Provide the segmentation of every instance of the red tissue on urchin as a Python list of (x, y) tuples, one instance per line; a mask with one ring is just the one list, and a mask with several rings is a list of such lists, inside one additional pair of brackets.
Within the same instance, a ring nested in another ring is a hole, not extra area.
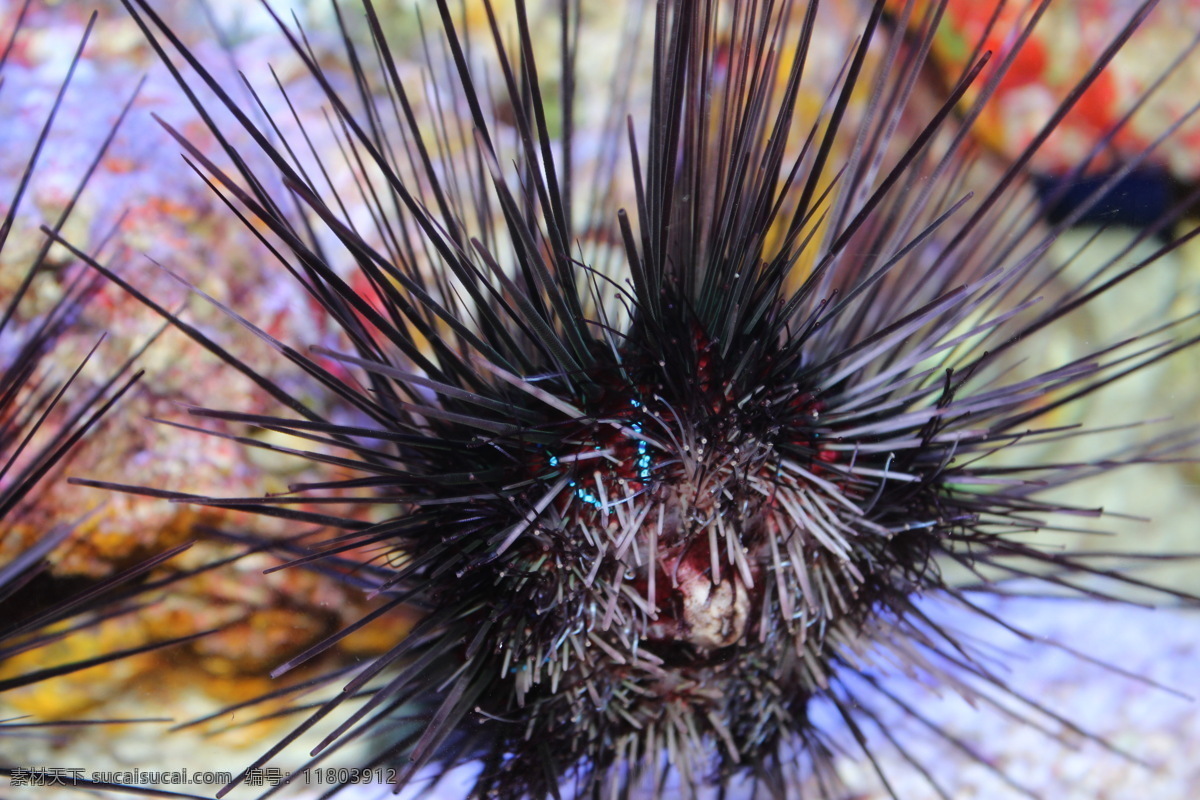
[[(1079, 581), (1093, 575), (1141, 586), (1140, 580), (1094, 566), (1088, 554), (1040, 547), (1035, 534), (1099, 512), (1040, 498), (1101, 466), (993, 458), (997, 451), (1076, 436), (1053, 413), (1196, 342), (1171, 321), (1139, 340), (1103, 343), (1079, 361), (1026, 365), (1043, 335), (1093, 298), (1123, 287), (1156, 260), (1101, 269), (1085, 293), (1041, 299), (1051, 232), (1040, 229), (1018, 188), (1025, 163), (1152, 5), (1145, 3), (1026, 151), (973, 194), (968, 129), (1006, 69), (980, 47), (947, 96), (921, 112), (920, 77), (944, 3), (902, 5), (885, 36), (884, 1), (864, 7), (862, 35), (825, 79), (808, 72), (822, 32), (816, 4), (660, 2), (653, 20), (648, 112), (625, 105), (639, 90), (621, 70), (639, 54), (632, 19), (599, 138), (584, 136), (573, 115), (591, 67), (576, 3), (557, 9), (558, 59), (541, 59), (524, 2), (501, 13), (485, 2), (486, 23), (466, 34), (445, 2), (426, 95), (408, 83), (368, 1), (369, 45), (348, 49), (349, 76), (327, 68), (314, 45), (282, 25), (327, 98), (332, 136), (357, 178), (356, 197), (343, 197), (309, 156), (316, 150), (266, 104), (241, 105), (142, 0), (126, 3), (186, 86), (203, 86), (257, 143), (254, 152), (226, 147), (224, 168), (168, 126), (190, 159), (344, 332), (340, 349), (261, 337), (342, 407), (334, 420), (261, 375), (257, 384), (292, 412), (271, 417), (213, 408), (193, 413), (290, 434), (309, 443), (290, 450), (353, 474), (267, 498), (176, 497), (341, 529), (320, 546), (292, 552), (295, 567), (370, 553), (359, 580), (423, 616), (409, 634), (352, 678), (328, 677), (336, 692), (250, 768), (256, 770), (310, 728), (324, 734), (313, 763), (363, 735), (374, 734), (374, 765), (396, 765), (399, 787), (430, 765), (437, 773), (478, 761), (473, 791), (482, 797), (627, 792), (677, 773), (685, 791), (749, 779), (782, 796), (809, 769), (829, 788), (832, 739), (809, 716), (815, 699), (828, 701), (859, 741), (873, 703), (901, 702), (873, 679), (891, 663), (971, 694), (973, 681), (998, 681), (985, 654), (926, 614), (917, 598), (946, 595), (965, 605), (1020, 578), (1050, 589), (1105, 595)], [(320, 510), (329, 489), (377, 507), (377, 523)], [(1169, 445), (1149, 446), (1103, 468), (1166, 456)], [(960, 588), (942, 577), (947, 564), (975, 573), (977, 584)], [(1041, 3), (1009, 34), (1018, 43), (1036, 21)], [(224, 350), (231, 368), (257, 373)], [(337, 640), (283, 664), (280, 673)], [(923, 772), (904, 742), (891, 742)]]

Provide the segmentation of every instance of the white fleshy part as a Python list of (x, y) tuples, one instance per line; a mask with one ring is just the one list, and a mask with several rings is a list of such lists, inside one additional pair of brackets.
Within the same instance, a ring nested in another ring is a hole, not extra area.
[(734, 572), (717, 584), (707, 575), (694, 569), (685, 562), (679, 566), (679, 591), (682, 597), (683, 619), (685, 631), (685, 640), (703, 649), (716, 649), (729, 646), (740, 640), (745, 635), (750, 608), (750, 597), (740, 577)]

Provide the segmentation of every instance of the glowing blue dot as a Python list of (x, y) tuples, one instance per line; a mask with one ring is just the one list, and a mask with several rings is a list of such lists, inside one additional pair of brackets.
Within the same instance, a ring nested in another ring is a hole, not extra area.
[(597, 508), (601, 508), (602, 504), (597, 497), (586, 490), (586, 489), (578, 488), (575, 493), (579, 499)]

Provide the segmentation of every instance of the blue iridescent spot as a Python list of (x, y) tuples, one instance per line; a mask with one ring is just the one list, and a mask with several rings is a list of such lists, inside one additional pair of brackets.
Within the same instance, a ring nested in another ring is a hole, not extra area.
[[(651, 458), (646, 441), (638, 440), (637, 445), (637, 458), (636, 465), (638, 478), (644, 482), (650, 479)], [(586, 488), (578, 486), (576, 480), (570, 480), (568, 484), (574, 491), (575, 496), (582, 501), (600, 510), (604, 507), (600, 499)], [(641, 423), (634, 422), (629, 426), (634, 432), (639, 434), (643, 431)], [(548, 462), (553, 468), (561, 463), (557, 456), (549, 455)], [(642, 404), (637, 399), (633, 399), (629, 402), (634, 409), (641, 408)], [(601, 445), (597, 444), (592, 448), (598, 452), (603, 449)]]
[[(644, 481), (649, 479), (650, 475), (650, 456), (647, 449), (647, 443), (643, 440), (639, 440), (637, 444), (638, 457), (637, 461), (638, 473), (639, 478)], [(634, 423), (630, 426), (636, 433), (642, 433), (642, 427), (640, 423)], [(635, 408), (641, 408), (641, 403), (635, 399), (631, 399), (630, 404)]]

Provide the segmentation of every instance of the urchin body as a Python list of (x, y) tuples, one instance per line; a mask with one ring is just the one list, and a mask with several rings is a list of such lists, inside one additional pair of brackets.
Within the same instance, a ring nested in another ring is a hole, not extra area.
[[(667, 328), (686, 335), (637, 339), (638, 325), (611, 351), (594, 342), (599, 361), (563, 380), (549, 374), (526, 379), (482, 363), (512, 424), (451, 443), (444, 451), (452, 460), (429, 467), (431, 474), (462, 474), (467, 451), (485, 460), (469, 469), (478, 497), (448, 521), (443, 503), (429, 506), (435, 519), (423, 524), (418, 506), (411, 522), (418, 531), (439, 530), (448, 547), (411, 579), (436, 608), (469, 597), (475, 610), (447, 616), (477, 634), (464, 648), (464, 665), (482, 662), (478, 704), (505, 753), (536, 747), (549, 731), (562, 764), (623, 762), (623, 768), (656, 770), (663, 745), (688, 772), (732, 771), (771, 760), (782, 744), (810, 734), (808, 700), (828, 687), (831, 664), (869, 646), (868, 621), (901, 614), (904, 597), (938, 585), (932, 561), (944, 535), (974, 520), (971, 512), (929, 517), (920, 512), (953, 504), (941, 483), (951, 455), (937, 434), (919, 435), (921, 424), (937, 414), (939, 395), (907, 397), (914, 436), (881, 456), (877, 442), (840, 435), (838, 417), (860, 418), (864, 411), (838, 415), (838, 393), (773, 375), (790, 350), (786, 332), (768, 326), (750, 333), (762, 357), (730, 369), (721, 350), (696, 319), (683, 314)], [(428, 542), (415, 538), (400, 550), (417, 554)], [(896, 399), (885, 392), (875, 401), (895, 412)], [(742, 353), (748, 345), (730, 341), (724, 352)]]

